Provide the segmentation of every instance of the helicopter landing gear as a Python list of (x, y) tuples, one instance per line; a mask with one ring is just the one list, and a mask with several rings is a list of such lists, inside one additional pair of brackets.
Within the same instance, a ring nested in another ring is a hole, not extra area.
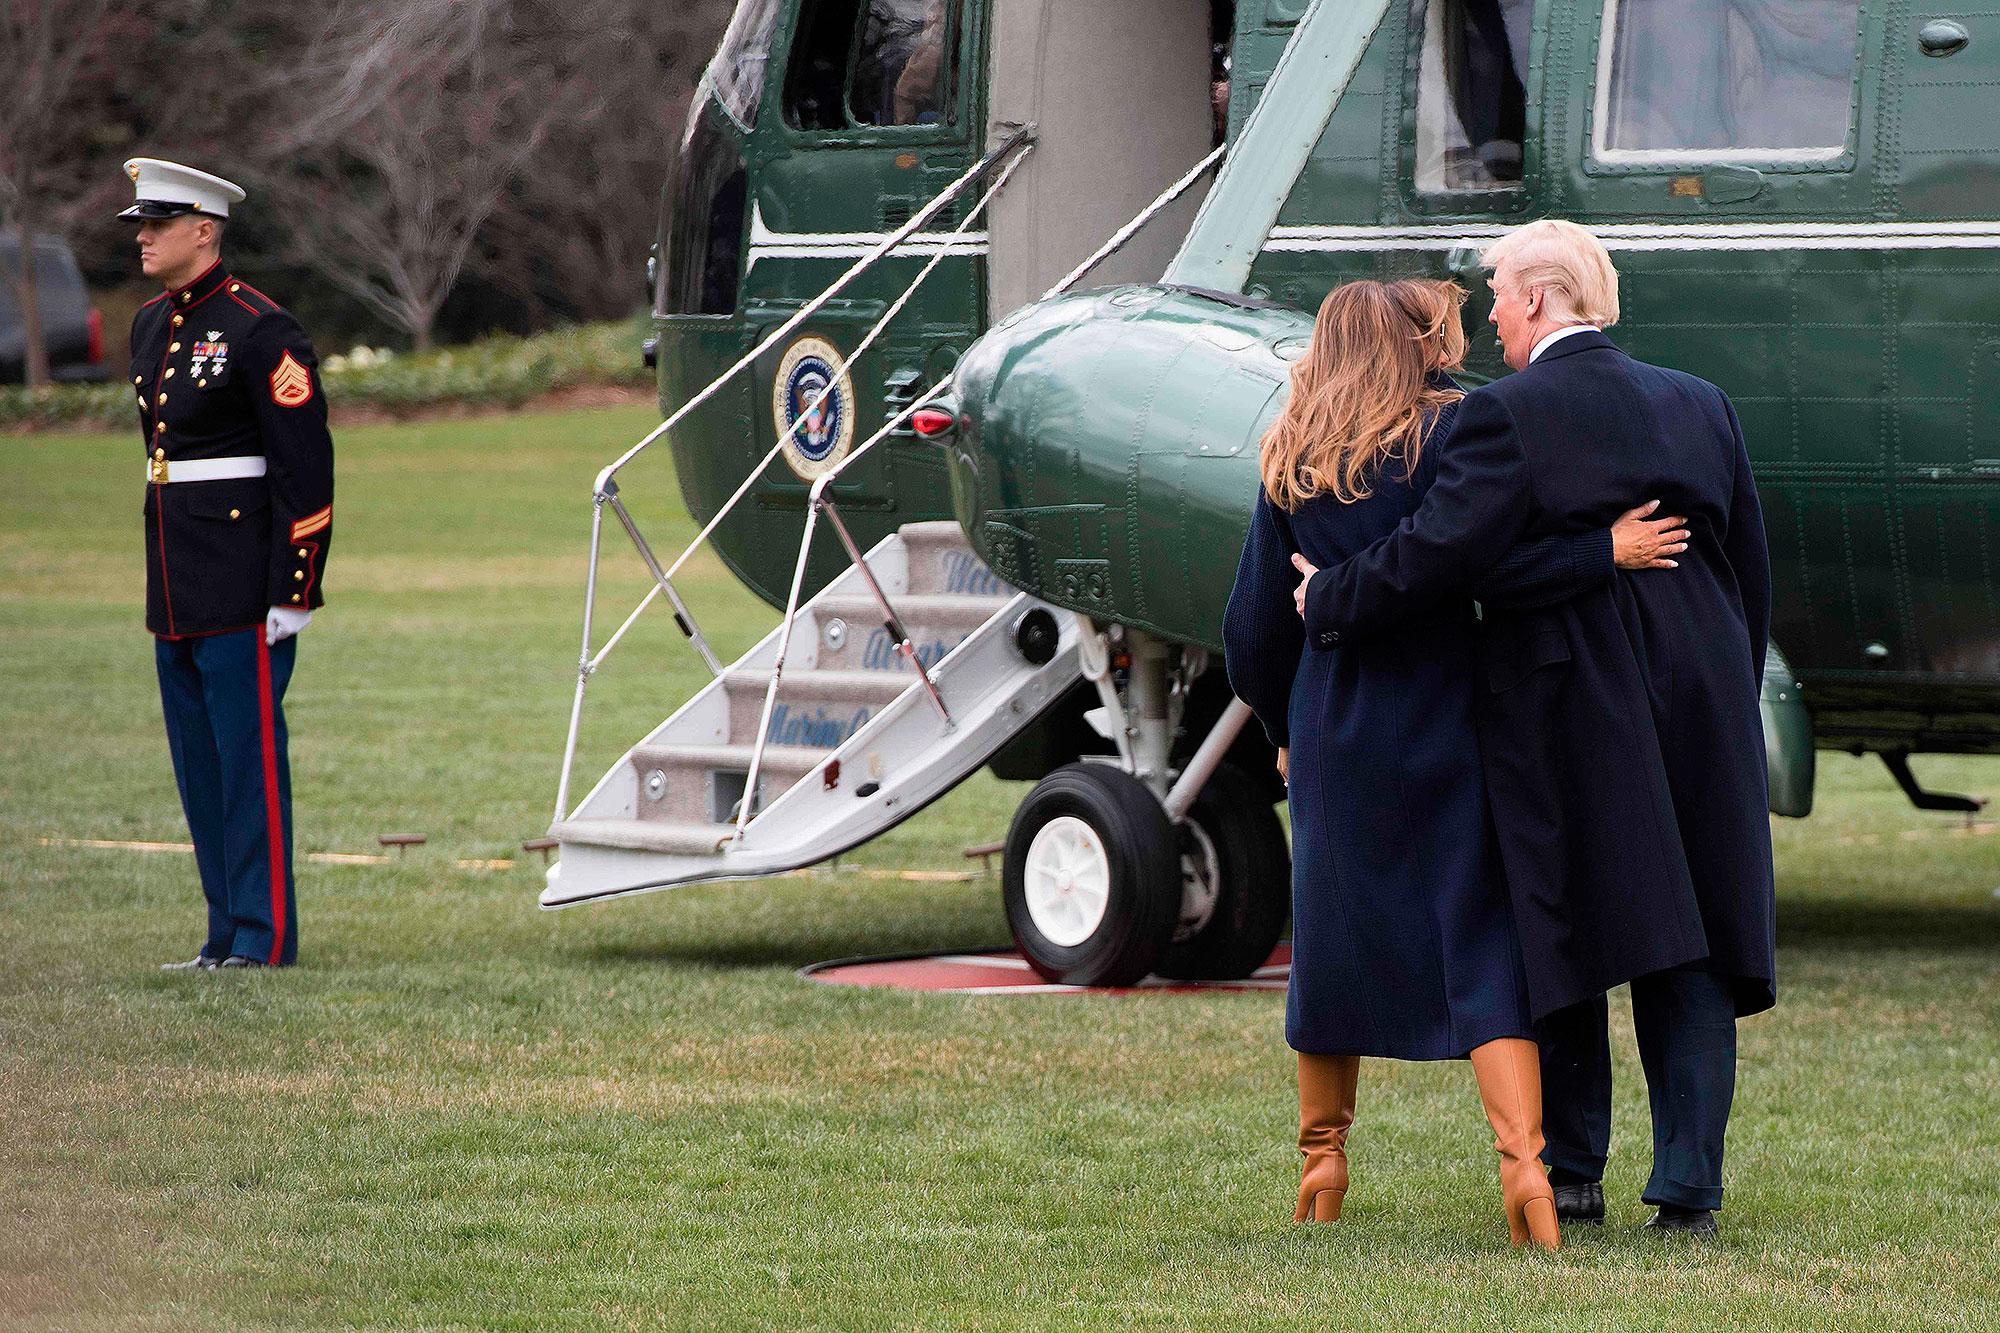
[[(1167, 765), (1189, 685), (1206, 664), (1206, 654), (1114, 627), (1111, 635), (1090, 634), (1083, 654), (1085, 675), (1097, 682), (1120, 759), (1068, 764), (1044, 777), (1018, 809), (1005, 846), (1002, 896), (1014, 940), (1035, 970), (1051, 982), (1124, 987), (1154, 972), (1178, 979), (1227, 980), (1247, 976), (1268, 958), (1289, 914), (1290, 861), (1282, 829), (1268, 799), (1248, 777), (1220, 760), (1248, 715), (1239, 705), (1225, 716), (1177, 776)], [(1126, 660), (1126, 686), (1122, 699), (1111, 677), (1114, 635)]]
[(1156, 798), (1138, 780), (1106, 764), (1075, 763), (1056, 770), (1038, 784), (1018, 809), (1006, 842), (1003, 870), (1003, 903), (1016, 943), (1031, 966), (1048, 981), (1074, 985), (1127, 987), (1152, 972), (1163, 944), (1169, 943), (1178, 918), (1180, 874), (1176, 832)]
[(1162, 976), (1185, 980), (1233, 980), (1248, 976), (1268, 960), (1286, 924), (1290, 908), (1290, 862), (1284, 833), (1274, 809), (1245, 774), (1224, 764), (1205, 783), (1182, 824), (1182, 911), (1173, 935), (1154, 969)]

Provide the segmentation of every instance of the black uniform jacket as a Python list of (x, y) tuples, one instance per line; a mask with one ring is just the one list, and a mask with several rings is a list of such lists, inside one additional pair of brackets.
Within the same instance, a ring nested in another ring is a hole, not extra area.
[[(171, 639), (261, 626), (271, 606), (309, 610), (323, 605), (323, 572), (332, 537), (333, 453), (315, 354), (301, 324), (276, 304), (216, 264), (186, 288), (169, 291), (141, 308), (133, 321), (131, 373), (147, 460), (145, 519), (148, 629)], [(159, 483), (157, 470), (179, 462), (261, 455), (268, 463), (263, 477)]]
[(1617, 573), (1608, 583), (1554, 606), (1518, 612), (1486, 607), (1480, 650), (1479, 729), (1483, 761), (1536, 1017), (1649, 972), (1691, 963), (1734, 979), (1740, 1013), (1768, 1008), (1774, 997), (1774, 896), (1759, 688), (1769, 620), (1770, 578), (1761, 514), (1739, 425), (1725, 395), (1702, 379), (1633, 361), (1595, 330), (1562, 338), (1525, 370), (1468, 394), (1439, 456), (1439, 477), (1416, 514), (1361, 555), (1316, 574), (1308, 590), (1305, 631), (1314, 648), (1337, 652), (1357, 636), (1420, 613), (1473, 582), (1520, 541), (1599, 529), (1642, 500), (1659, 499), (1661, 515), (1686, 515), (1692, 536), (1677, 569)]

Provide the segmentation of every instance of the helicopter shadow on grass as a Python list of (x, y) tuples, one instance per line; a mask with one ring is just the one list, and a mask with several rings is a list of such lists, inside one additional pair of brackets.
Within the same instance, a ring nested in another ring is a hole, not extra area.
[(637, 920), (613, 935), (575, 941), (567, 950), (574, 956), (598, 963), (686, 964), (722, 969), (784, 967), (794, 969), (836, 959), (865, 956), (1004, 949), (1012, 946), (996, 892), (942, 900), (913, 897), (886, 902), (849, 900), (840, 905), (787, 896), (776, 903), (763, 902), (746, 912), (743, 901), (732, 902), (729, 893), (756, 892), (754, 886), (735, 884), (699, 899), (683, 898), (672, 913), (651, 921)]
[[(674, 928), (631, 932), (569, 948), (571, 955), (599, 963), (687, 964), (722, 969), (782, 967), (798, 968), (839, 958), (953, 951), (981, 951), (1012, 947), (1003, 921), (932, 917), (848, 922), (836, 920), (791, 922), (730, 920), (721, 912), (704, 911), (676, 922)], [(1858, 953), (1872, 955), (1915, 953), (1939, 955), (2000, 954), (2000, 903), (1955, 905), (1780, 900), (1778, 914), (1779, 949), (1806, 954)]]
[(1791, 900), (1780, 894), (1777, 913), (1777, 944), (1782, 951), (1881, 954), (1905, 952), (1937, 954), (2000, 954), (2000, 901), (1953, 904), (1923, 903), (1902, 904), (1871, 900)]

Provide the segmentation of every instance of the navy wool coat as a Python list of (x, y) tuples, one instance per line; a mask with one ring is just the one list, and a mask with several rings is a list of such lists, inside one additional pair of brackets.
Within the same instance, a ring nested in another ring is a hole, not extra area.
[(1410, 520), (1356, 558), (1321, 571), (1308, 587), (1306, 629), (1315, 650), (1337, 657), (1451, 604), (1492, 564), (1524, 540), (1595, 530), (1645, 498), (1689, 520), (1690, 544), (1675, 569), (1617, 573), (1605, 584), (1550, 607), (1487, 611), (1481, 642), (1480, 740), (1536, 1017), (1653, 971), (1693, 964), (1731, 979), (1740, 1014), (1774, 1003), (1774, 904), (1765, 759), (1758, 696), (1769, 621), (1770, 575), (1761, 514), (1741, 431), (1725, 394), (1699, 378), (1633, 361), (1595, 330), (1564, 337), (1527, 368), (1468, 395), (1438, 456), (1439, 476)]
[[(1415, 513), (1436, 472), (1436, 447), (1450, 427), (1450, 407), (1437, 415), (1415, 474), (1405, 480), (1396, 464), (1374, 480), (1371, 496), (1349, 505), (1319, 496), (1288, 515), (1260, 493), (1225, 618), (1226, 667), (1233, 690), (1256, 712), (1274, 745), (1289, 747), (1294, 917), (1286, 1039), (1300, 1052), (1422, 1059), (1453, 1058), (1495, 1038), (1530, 1035), (1526, 982), (1481, 774), (1473, 700), (1475, 620), (1469, 592), (1434, 600), (1422, 613), (1341, 653), (1310, 651), (1293, 596), (1300, 577), (1290, 561), (1294, 551), (1325, 567), (1356, 555)], [(1477, 589), (1483, 597), (1535, 605), (1608, 582), (1613, 568), (1608, 530), (1553, 538), (1511, 554)]]

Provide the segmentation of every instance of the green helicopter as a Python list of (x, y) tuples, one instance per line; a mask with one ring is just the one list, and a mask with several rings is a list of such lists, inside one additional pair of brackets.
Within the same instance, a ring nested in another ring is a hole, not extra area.
[[(1031, 793), (1008, 841), (1008, 915), (1046, 976), (1085, 982), (1247, 974), (1283, 928), (1285, 887), (1268, 747), (1231, 703), (1219, 668), (1220, 620), (1257, 484), (1256, 447), (1325, 292), (1349, 277), (1451, 276), (1468, 288), (1469, 378), (1503, 375), (1477, 256), (1482, 243), (1535, 216), (1567, 216), (1603, 237), (1621, 271), (1625, 350), (1712, 379), (1733, 397), (1757, 468), (1777, 586), (1764, 696), (1774, 812), (1810, 811), (1815, 747), (1879, 753), (1920, 807), (1973, 811), (1975, 799), (1921, 790), (1909, 754), (2000, 750), (2000, 589), (1992, 557), (2000, 487), (2000, 172), (2000, 17), (1875, 0), (742, 0), (670, 161), (652, 288), (661, 402), (684, 498), (720, 555), (787, 623), (626, 756), (575, 808), (558, 798), (562, 862), (541, 899), (548, 906), (807, 864), (874, 836), (979, 767), (1036, 781), (1084, 757), (1122, 768), (1156, 797), (1160, 818), (1133, 835), (1107, 816), (1084, 841), (1098, 901), (1070, 917), (1032, 861), (1048, 816)], [(799, 541), (822, 511), (841, 542)], [(608, 468), (595, 497), (625, 517)]]

